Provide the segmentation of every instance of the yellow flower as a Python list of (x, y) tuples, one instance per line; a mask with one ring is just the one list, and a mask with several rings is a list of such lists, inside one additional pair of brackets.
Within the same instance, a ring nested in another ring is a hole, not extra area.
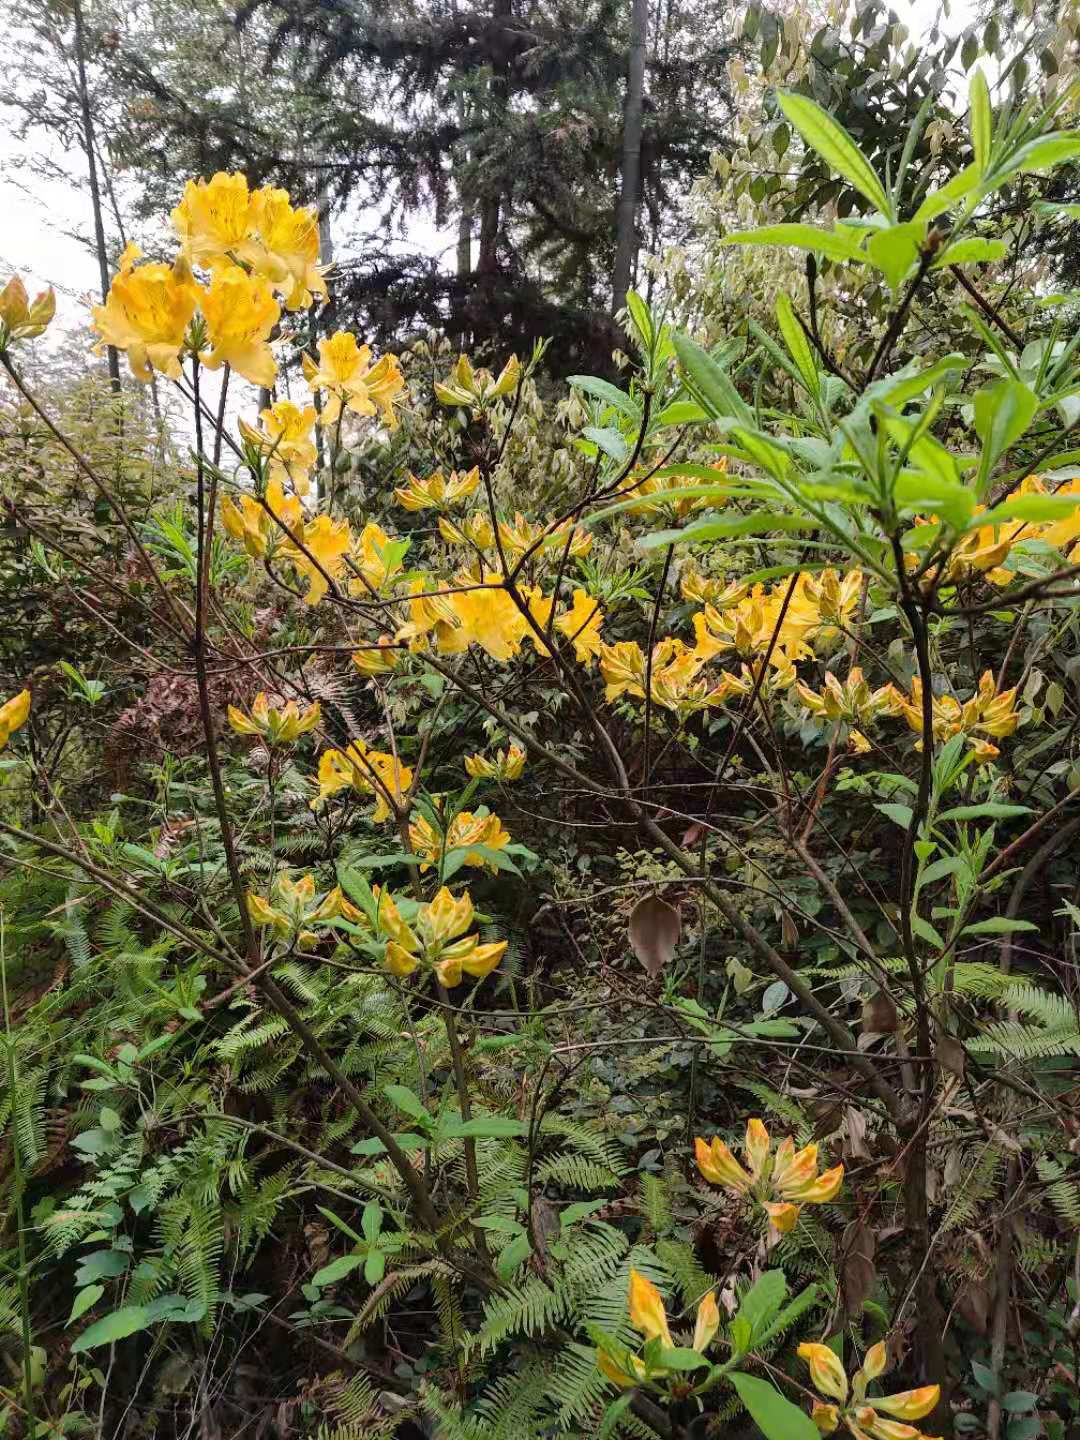
[(811, 1419), (821, 1434), (830, 1435), (834, 1433), (840, 1424), (840, 1409), (835, 1405), (815, 1402), (812, 1408)]
[[(631, 1268), (629, 1280), (628, 1304), (631, 1323), (645, 1338), (646, 1342), (659, 1341), (665, 1349), (675, 1349), (661, 1295), (656, 1286), (641, 1272)], [(651, 1378), (668, 1375), (662, 1366), (649, 1370), (641, 1359), (624, 1350), (617, 1356), (599, 1346), (596, 1351), (596, 1362), (602, 1373), (620, 1388), (629, 1388)], [(708, 1292), (700, 1302), (697, 1311), (692, 1348), (702, 1357), (719, 1329), (720, 1318), (714, 1292)]]
[(363, 920), (362, 912), (348, 902), (337, 885), (322, 896), (317, 896), (314, 876), (310, 873), (295, 881), (285, 872), (279, 872), (273, 881), (269, 899), (249, 891), (246, 897), (248, 912), (253, 922), (260, 927), (270, 928), (283, 937), (294, 937), (303, 949), (318, 941), (318, 935), (307, 927), (327, 922), (340, 916), (355, 921)]
[(641, 648), (635, 641), (621, 641), (611, 645), (601, 643), (598, 651), (601, 675), (605, 683), (605, 701), (610, 703), (624, 694), (645, 698), (646, 660)]
[(140, 381), (149, 382), (155, 370), (174, 380), (181, 376), (180, 355), (187, 329), (200, 300), (201, 292), (186, 261), (179, 256), (171, 267), (163, 264), (133, 265), (141, 253), (136, 246), (129, 245), (121, 258), (120, 272), (114, 276), (105, 303), (92, 307), (93, 324), (101, 339), (95, 349), (100, 355), (108, 345), (126, 352), (131, 370)]
[(588, 554), (592, 547), (594, 538), (591, 533), (579, 528), (575, 529), (568, 523), (549, 531), (544, 523), (528, 521), (521, 512), (516, 512), (512, 521), (499, 521), (498, 530), (504, 556), (510, 564), (516, 563), (526, 552), (535, 549), (540, 554), (561, 556), (569, 540), (568, 558), (578, 558)]
[(807, 1363), (814, 1387), (822, 1394), (846, 1404), (849, 1392), (848, 1378), (842, 1363), (834, 1351), (828, 1346), (820, 1343), (804, 1342), (798, 1346), (797, 1355)]
[(597, 1366), (607, 1379), (621, 1388), (626, 1389), (632, 1388), (646, 1378), (646, 1368), (640, 1360), (628, 1354), (625, 1358), (627, 1369), (622, 1369), (615, 1360), (606, 1350), (598, 1348), (596, 1352)]
[(925, 1418), (936, 1406), (940, 1398), (940, 1386), (932, 1385), (883, 1397), (866, 1397), (867, 1385), (886, 1370), (886, 1347), (882, 1341), (869, 1348), (862, 1366), (852, 1376), (850, 1384), (842, 1363), (829, 1346), (808, 1341), (798, 1347), (797, 1353), (809, 1366), (811, 1382), (820, 1393), (838, 1401), (840, 1405), (815, 1403), (812, 1418), (822, 1434), (832, 1434), (842, 1421), (855, 1440), (932, 1440), (908, 1424), (881, 1418), (879, 1411), (898, 1417), (903, 1422)]
[(476, 934), (466, 935), (474, 916), (473, 904), (468, 891), (456, 899), (444, 885), (432, 901), (419, 906), (412, 927), (404, 923), (388, 893), (377, 897), (380, 929), (390, 936), (385, 952), (385, 962), (392, 973), (402, 978), (412, 974), (423, 962), (448, 989), (460, 983), (465, 972), (481, 979), (494, 969), (505, 952), (508, 942), (481, 944)]
[(464, 757), (464, 765), (467, 773), (472, 777), (506, 782), (516, 780), (522, 775), (525, 766), (526, 752), (516, 744), (511, 744), (508, 750), (499, 749), (494, 760), (485, 759), (480, 753)]
[(311, 438), (317, 414), (313, 406), (301, 408), (289, 400), (280, 400), (260, 412), (261, 428), (240, 420), (239, 426), (242, 436), (260, 453), (269, 457), (269, 474), (283, 483), (287, 479), (291, 481), (297, 494), (305, 497), (309, 489), (309, 472), (317, 458), (317, 449)]
[(668, 1325), (664, 1304), (657, 1288), (649, 1279), (636, 1270), (631, 1269), (629, 1280), (629, 1311), (631, 1323), (647, 1340), (660, 1339), (666, 1348), (674, 1348)]
[(333, 336), (318, 342), (319, 360), (317, 364), (307, 353), (303, 357), (304, 375), (313, 390), (326, 392), (320, 421), (325, 427), (338, 421), (343, 405), (359, 416), (380, 415), (384, 423), (393, 430), (397, 424), (394, 406), (406, 386), (396, 356), (386, 355), (372, 366), (370, 346), (358, 346), (355, 335), (338, 330)]
[[(665, 514), (673, 520), (681, 520), (702, 507), (716, 508), (726, 502), (726, 496), (706, 495), (671, 496), (669, 492), (701, 487), (703, 482), (701, 476), (690, 476), (653, 474), (640, 483), (630, 482), (633, 487), (633, 495), (641, 498), (638, 503), (630, 507), (633, 513), (648, 514)], [(720, 461), (710, 468), (716, 471), (718, 480), (727, 473), (727, 457), (722, 457)], [(658, 501), (650, 498), (658, 492), (668, 492), (668, 498)]]
[(301, 713), (295, 700), (290, 700), (280, 709), (270, 707), (266, 694), (260, 691), (252, 704), (249, 716), (234, 706), (228, 706), (228, 718), (231, 726), (238, 734), (261, 736), (268, 745), (291, 742), (316, 727), (321, 719), (320, 705), (316, 702)]
[(600, 635), (600, 628), (604, 620), (604, 613), (598, 602), (581, 587), (574, 590), (572, 607), (555, 621), (555, 629), (571, 640), (577, 661), (588, 666), (594, 658), (600, 655), (603, 645)]
[(224, 261), (237, 259), (254, 226), (252, 201), (246, 177), (241, 173), (218, 172), (208, 181), (202, 179), (187, 182), (181, 201), (173, 211), (171, 217), (187, 258), (192, 263), (208, 268)]
[(698, 1353), (704, 1353), (718, 1332), (720, 1325), (720, 1316), (714, 1292), (710, 1291), (699, 1303), (692, 1346)]
[(31, 693), (29, 689), (24, 689), (0, 706), (0, 751), (6, 746), (12, 735), (22, 728), (28, 719), (31, 703)]
[(55, 295), (51, 287), (46, 291), (40, 292), (31, 303), (25, 287), (19, 275), (12, 275), (0, 294), (0, 351), (11, 341), (35, 338), (43, 333), (55, 315)]
[(251, 494), (241, 494), (237, 502), (225, 496), (221, 503), (221, 519), (228, 533), (243, 543), (249, 555), (258, 560), (282, 545), (289, 549), (289, 542), (281, 526), (293, 537), (303, 537), (304, 529), (303, 511), (299, 499), (292, 496), (286, 497), (280, 480), (272, 477), (267, 486), (264, 504)]
[(363, 674), (372, 676), (385, 675), (393, 672), (399, 664), (401, 653), (390, 635), (383, 635), (376, 646), (364, 646), (353, 653), (351, 658), (356, 668)]
[(456, 622), (452, 629), (437, 632), (437, 642), (441, 653), (461, 653), (472, 643), (476, 643), (495, 660), (505, 662), (517, 656), (529, 625), (515, 604), (510, 594), (501, 584), (501, 576), (486, 572), (480, 585), (468, 577), (461, 577), (461, 584), (470, 586), (445, 597), (448, 608)]
[(689, 602), (701, 605), (710, 605), (718, 612), (729, 608), (747, 595), (750, 587), (745, 583), (737, 581), (726, 581), (720, 577), (709, 577), (692, 568), (684, 572), (680, 585), (682, 597)]
[[(992, 672), (986, 671), (981, 677), (975, 694), (962, 704), (952, 696), (931, 696), (932, 729), (935, 740), (942, 742), (960, 733), (968, 735), (981, 760), (991, 759), (997, 748), (975, 739), (976, 732), (996, 738), (1007, 737), (1015, 732), (1020, 718), (1016, 708), (1016, 688), (998, 694)], [(911, 699), (897, 693), (897, 708), (903, 715), (910, 729), (921, 736), (923, 732), (922, 691), (921, 679), (913, 677)]]
[(511, 393), (518, 384), (521, 368), (516, 356), (511, 356), (496, 380), (486, 368), (474, 370), (466, 355), (461, 355), (453, 371), (445, 382), (435, 382), (435, 395), (442, 405), (459, 406), (477, 409), (484, 408), (495, 399)]
[(319, 266), (319, 231), (317, 214), (311, 207), (294, 208), (285, 189), (264, 187), (252, 193), (251, 213), (258, 238), (240, 249), (241, 258), (248, 260), (256, 271), (269, 279), (275, 290), (283, 296), (288, 310), (293, 311), (310, 307), (314, 293), (326, 298), (327, 290), (323, 272)]
[(805, 589), (806, 576), (800, 576), (785, 610), (786, 586), (767, 592), (758, 584), (747, 596), (722, 610), (708, 604), (693, 617), (698, 651), (706, 660), (731, 649), (747, 659), (760, 655), (772, 646), (773, 655), (780, 651), (794, 660), (810, 654), (806, 639), (819, 624), (819, 612)]
[(303, 549), (297, 545), (287, 546), (287, 559), (308, 579), (309, 588), (304, 598), (308, 605), (318, 604), (327, 594), (330, 579), (337, 583), (344, 569), (344, 557), (354, 541), (347, 520), (333, 520), (329, 515), (323, 514), (303, 527), (302, 539)]
[(818, 1146), (812, 1143), (796, 1153), (792, 1137), (782, 1140), (773, 1155), (769, 1133), (759, 1118), (748, 1121), (744, 1145), (747, 1169), (740, 1165), (724, 1142), (716, 1137), (710, 1144), (699, 1138), (695, 1140), (696, 1161), (700, 1172), (711, 1183), (720, 1185), (739, 1196), (752, 1195), (760, 1203), (776, 1229), (785, 1233), (795, 1226), (801, 1205), (826, 1203), (834, 1199), (842, 1184), (843, 1165), (818, 1174)]
[(827, 568), (817, 576), (806, 575), (803, 588), (806, 601), (816, 608), (822, 622), (813, 633), (814, 640), (829, 640), (836, 636), (840, 629), (850, 630), (862, 593), (864, 575), (858, 570), (850, 571), (841, 578), (836, 570)]
[(887, 684), (871, 692), (860, 667), (852, 667), (845, 682), (840, 682), (830, 670), (826, 672), (823, 689), (819, 694), (800, 682), (795, 684), (800, 699), (813, 716), (832, 722), (843, 721), (850, 725), (868, 727), (879, 717), (900, 714), (901, 698), (893, 685)]
[(200, 356), (207, 368), (214, 369), (225, 363), (250, 382), (268, 388), (274, 384), (277, 372), (269, 338), (280, 317), (280, 309), (266, 280), (250, 275), (237, 264), (221, 264), (213, 270), (209, 288), (202, 296), (201, 305), (211, 349)]
[(319, 793), (311, 808), (343, 789), (350, 788), (361, 794), (374, 793), (377, 801), (371, 819), (378, 824), (392, 815), (390, 801), (400, 807), (412, 783), (413, 773), (411, 769), (401, 765), (392, 754), (370, 749), (362, 739), (356, 739), (343, 751), (331, 748), (320, 755), (317, 780)]
[[(355, 545), (352, 557), (353, 563), (371, 591), (381, 592), (394, 578), (402, 573), (404, 566), (404, 542), (393, 540), (375, 521), (366, 524)], [(354, 580), (350, 587), (354, 594), (368, 593), (362, 581)]]
[(496, 814), (482, 815), (461, 811), (451, 820), (445, 837), (423, 816), (410, 824), (410, 838), (413, 850), (422, 861), (420, 868), (422, 873), (438, 863), (444, 853), (465, 848), (464, 865), (477, 867), (490, 866), (494, 871), (498, 867), (483, 854), (470, 847), (480, 845), (489, 850), (500, 850), (509, 843), (510, 837)]
[(404, 508), (413, 512), (432, 508), (441, 510), (474, 493), (480, 482), (479, 468), (474, 466), (470, 471), (459, 473), (452, 470), (446, 479), (439, 470), (423, 480), (409, 472), (406, 484), (395, 488), (395, 495)]
[[(412, 597), (407, 604), (408, 621), (398, 629), (395, 638), (400, 642), (407, 642), (412, 650), (422, 649), (427, 637), (433, 631), (441, 649), (450, 651), (452, 646), (452, 632), (460, 627), (460, 621), (449, 603), (449, 597), (442, 595), (425, 596), (423, 580), (415, 580), (410, 584), (409, 593)], [(456, 647), (459, 650), (467, 648), (467, 643)]]
[(488, 515), (484, 511), (478, 510), (459, 521), (452, 520), (443, 515), (439, 517), (438, 525), (441, 536), (449, 544), (472, 546), (481, 551), (492, 550), (495, 545), (495, 533)]

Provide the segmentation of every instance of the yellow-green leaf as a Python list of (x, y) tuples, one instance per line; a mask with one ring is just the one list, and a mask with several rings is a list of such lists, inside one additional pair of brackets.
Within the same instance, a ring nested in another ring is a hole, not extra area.
[(791, 300), (784, 291), (778, 295), (776, 306), (777, 322), (789, 353), (810, 393), (816, 397), (820, 390), (818, 373), (812, 348), (796, 315)]
[(976, 67), (971, 79), (969, 100), (970, 108), (970, 128), (975, 161), (980, 171), (985, 172), (989, 160), (992, 134), (992, 119), (988, 86), (981, 67)]
[(813, 148), (832, 169), (849, 181), (882, 215), (892, 218), (891, 208), (883, 186), (869, 163), (845, 129), (810, 98), (791, 92), (781, 92), (778, 97), (781, 108), (807, 144)]

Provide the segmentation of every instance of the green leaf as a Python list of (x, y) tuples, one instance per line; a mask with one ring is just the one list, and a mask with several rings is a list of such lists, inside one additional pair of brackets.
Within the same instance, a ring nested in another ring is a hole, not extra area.
[(499, 1254), (496, 1264), (497, 1274), (504, 1280), (508, 1279), (528, 1257), (532, 1252), (531, 1244), (527, 1233), (522, 1233), (510, 1242)]
[(937, 816), (939, 822), (950, 820), (1000, 819), (1014, 818), (1031, 812), (1030, 807), (1022, 805), (1012, 805), (996, 802), (985, 802), (978, 804), (964, 805), (952, 808)]
[(588, 426), (581, 432), (585, 438), (618, 463), (624, 462), (630, 453), (626, 441), (619, 430), (612, 427), (596, 427)]
[(686, 336), (676, 335), (673, 343), (688, 386), (712, 418), (732, 420), (744, 424), (751, 423), (750, 411), (736, 390), (729, 376), (707, 352)]
[(433, 1118), (428, 1112), (419, 1097), (408, 1087), (396, 1084), (388, 1084), (383, 1087), (383, 1093), (396, 1107), (413, 1118), (426, 1127), (431, 1127), (434, 1123)]
[(1008, 252), (1008, 248), (1004, 241), (971, 237), (947, 246), (937, 257), (931, 267), (933, 271), (949, 266), (972, 263), (980, 263), (1003, 259)]
[(783, 1396), (776, 1388), (761, 1379), (736, 1371), (728, 1377), (749, 1414), (768, 1440), (820, 1440), (820, 1432), (807, 1415)]
[(666, 407), (656, 418), (655, 423), (658, 428), (688, 424), (700, 423), (709, 419), (706, 413), (700, 405), (692, 401), (675, 401)]
[(845, 178), (884, 216), (891, 219), (891, 206), (881, 183), (870, 164), (845, 129), (810, 98), (789, 91), (778, 93), (778, 100), (785, 115), (807, 144), (817, 152), (830, 168)]
[(661, 1349), (659, 1363), (664, 1369), (672, 1371), (689, 1371), (701, 1368), (710, 1363), (701, 1355), (692, 1349), (683, 1347)]
[(734, 232), (724, 237), (722, 244), (757, 245), (781, 245), (820, 253), (830, 259), (841, 262), (864, 262), (866, 257), (857, 239), (842, 231), (828, 231), (803, 223), (781, 223), (752, 230)]
[(523, 1122), (510, 1117), (493, 1115), (472, 1118), (468, 1120), (450, 1119), (443, 1122), (438, 1131), (439, 1139), (464, 1138), (495, 1138), (520, 1137), (528, 1134), (528, 1126)]
[(597, 1435), (597, 1440), (610, 1440), (619, 1432), (619, 1423), (626, 1415), (635, 1398), (634, 1391), (629, 1391), (616, 1399), (607, 1407), (601, 1420)]
[(318, 1270), (311, 1280), (314, 1285), (321, 1287), (335, 1283), (354, 1271), (362, 1265), (365, 1257), (359, 1254), (353, 1253), (337, 1258)]
[(872, 233), (867, 243), (867, 252), (870, 262), (883, 273), (892, 291), (898, 290), (904, 278), (918, 259), (926, 231), (926, 222), (911, 221)]
[(364, 1280), (371, 1285), (376, 1285), (383, 1279), (386, 1269), (386, 1256), (384, 1252), (378, 1249), (374, 1249), (369, 1252), (364, 1265)]
[(975, 496), (966, 486), (919, 471), (904, 470), (897, 478), (893, 494), (894, 502), (907, 513), (923, 515), (932, 514), (939, 516), (955, 530), (962, 531), (967, 526), (975, 507)]
[(76, 1295), (66, 1325), (69, 1326), (79, 1318), (97, 1302), (105, 1292), (105, 1286), (98, 1284), (93, 1284), (79, 1291)]
[(980, 170), (985, 172), (989, 161), (992, 136), (992, 116), (988, 86), (981, 67), (977, 67), (971, 77), (969, 93), (970, 121), (970, 130), (975, 161)]
[(808, 391), (816, 398), (820, 393), (820, 381), (812, 347), (795, 313), (791, 300), (785, 292), (781, 291), (777, 298), (776, 307), (777, 321), (786, 346)]
[(1039, 927), (1031, 922), (1010, 918), (1003, 915), (982, 921), (972, 923), (964, 928), (962, 934), (1003, 934), (1023, 931), (1038, 932)]
[(945, 941), (939, 933), (928, 921), (917, 915), (912, 915), (910, 922), (912, 933), (922, 939), (935, 948), (940, 951), (945, 949)]
[(683, 528), (650, 533), (639, 540), (638, 544), (641, 549), (652, 549), (672, 544), (695, 543), (731, 538), (737, 536), (766, 534), (775, 531), (800, 531), (817, 529), (817, 522), (798, 516), (765, 512), (730, 521), (701, 520)]
[(1018, 520), (1034, 522), (1053, 522), (1072, 514), (1080, 503), (1080, 495), (1039, 495), (1035, 494), (1015, 497), (980, 514), (977, 521), (978, 527), (998, 524), (1008, 520)]
[(1056, 132), (1032, 140), (1022, 147), (1001, 170), (995, 172), (993, 179), (996, 188), (1010, 175), (1018, 171), (1035, 172), (1054, 168), (1063, 163), (1080, 157), (1080, 134), (1073, 132)]
[(913, 218), (922, 221), (929, 221), (953, 207), (977, 189), (982, 178), (979, 167), (975, 164), (971, 164), (961, 171), (942, 187), (930, 193), (922, 203)]
[(763, 1273), (742, 1299), (736, 1318), (746, 1321), (750, 1327), (752, 1337), (756, 1337), (768, 1326), (783, 1304), (787, 1293), (787, 1282), (781, 1270), (771, 1270)]
[(630, 396), (609, 382), (598, 377), (578, 375), (568, 376), (568, 383), (611, 406), (627, 417), (635, 421), (640, 421), (641, 415), (640, 409)]
[(110, 1344), (146, 1328), (154, 1322), (152, 1312), (145, 1306), (132, 1305), (120, 1308), (90, 1325), (71, 1345), (71, 1353), (82, 1353), (106, 1344)]
[(1034, 417), (1038, 407), (1038, 398), (1031, 388), (1016, 379), (1004, 379), (996, 384), (978, 391), (974, 398), (974, 427), (983, 444), (979, 473), (979, 491), (983, 492), (993, 467), (1001, 456), (1024, 434)]
[(910, 827), (913, 814), (912, 807), (901, 803), (878, 803), (875, 807), (902, 828), (906, 830)]

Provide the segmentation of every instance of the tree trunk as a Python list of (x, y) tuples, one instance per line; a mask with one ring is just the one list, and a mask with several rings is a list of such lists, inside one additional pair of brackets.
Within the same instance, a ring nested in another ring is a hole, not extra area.
[[(503, 198), (497, 188), (484, 196), (479, 208), (480, 228), (477, 273), (484, 276), (496, 274), (498, 268), (497, 249)], [(509, 101), (510, 85), (508, 62), (499, 62), (494, 65), (491, 92), (494, 112), (505, 111)], [(497, 30), (502, 22), (512, 19), (512, 0), (494, 0), (492, 13), (493, 27)]]
[[(102, 203), (96, 163), (96, 146), (85, 63), (85, 38), (81, 0), (73, 0), (75, 55), (84, 147), (87, 159), (96, 248), (100, 276), (102, 303), (106, 301), (110, 287), (109, 265), (103, 220)], [(109, 346), (107, 350), (107, 360), (111, 386), (115, 392), (120, 390), (119, 356), (115, 347)]]
[(612, 314), (624, 307), (637, 251), (636, 218), (640, 194), (645, 69), (648, 26), (648, 0), (632, 0), (626, 95), (624, 107), (621, 185), (617, 213), (617, 239), (612, 291)]

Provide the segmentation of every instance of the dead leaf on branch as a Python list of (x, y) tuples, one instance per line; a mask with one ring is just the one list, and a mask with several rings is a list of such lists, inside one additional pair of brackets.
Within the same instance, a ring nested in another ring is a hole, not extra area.
[(875, 1261), (877, 1244), (876, 1232), (862, 1220), (854, 1220), (846, 1227), (842, 1242), (843, 1261), (841, 1275), (845, 1312), (848, 1319), (853, 1319), (861, 1315), (864, 1302), (872, 1293), (876, 1279)]
[(629, 917), (628, 932), (632, 949), (650, 977), (655, 980), (672, 958), (681, 934), (681, 916), (678, 910), (655, 894), (643, 898), (635, 905)]

